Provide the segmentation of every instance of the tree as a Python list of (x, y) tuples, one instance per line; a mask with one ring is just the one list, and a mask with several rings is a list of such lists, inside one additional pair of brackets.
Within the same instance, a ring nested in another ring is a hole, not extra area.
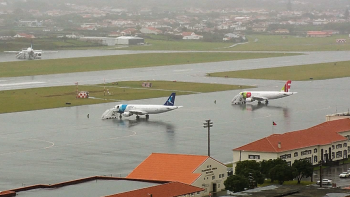
[(264, 160), (260, 162), (261, 169), (261, 173), (267, 178), (270, 178), (272, 183), (275, 180), (269, 176), (271, 175), (269, 174), (271, 169), (277, 165), (287, 165), (286, 161), (279, 158), (277, 159), (275, 159), (271, 160), (273, 159), (267, 160), (269, 161)]
[(233, 175), (231, 176), (230, 176), (224, 181), (225, 189), (231, 191), (237, 192), (242, 191), (244, 191), (244, 189), (249, 187), (249, 182), (247, 178), (241, 175)]
[(278, 165), (277, 165), (270, 170), (270, 178), (274, 180), (278, 180), (279, 184), (283, 185), (284, 181), (292, 180), (295, 177), (297, 173), (295, 168), (292, 167), (285, 164), (280, 164)]
[(237, 164), (235, 168), (235, 174), (241, 174), (243, 173), (245, 169), (250, 169), (259, 171), (261, 170), (260, 165), (260, 163), (259, 163), (254, 160), (244, 160), (246, 161), (241, 161), (237, 162)]
[(240, 175), (244, 177), (251, 178), (251, 180), (249, 180), (249, 188), (252, 188), (257, 187), (257, 184), (263, 184), (264, 182), (264, 176), (261, 172), (261, 170), (260, 163), (259, 163), (254, 160), (244, 160), (246, 161), (242, 161), (238, 162), (235, 168), (235, 173), (236, 175)]
[(297, 173), (298, 184), (300, 184), (301, 179), (303, 178), (307, 178), (312, 176), (313, 172), (313, 168), (312, 164), (308, 161), (304, 159), (305, 160), (301, 160), (301, 159), (299, 160), (295, 160), (291, 167), (294, 167), (296, 169)]

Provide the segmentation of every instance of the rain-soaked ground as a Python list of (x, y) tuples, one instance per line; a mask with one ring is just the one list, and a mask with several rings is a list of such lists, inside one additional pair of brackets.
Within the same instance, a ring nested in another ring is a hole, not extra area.
[[(0, 190), (10, 189), (27, 185), (43, 183), (47, 184), (96, 175), (102, 175), (125, 176), (150, 154), (154, 152), (207, 155), (207, 130), (202, 127), (205, 120), (210, 119), (214, 122), (211, 132), (211, 156), (224, 163), (233, 161), (232, 149), (261, 138), (275, 133), (282, 133), (307, 128), (323, 122), (327, 114), (338, 112), (348, 111), (350, 104), (349, 77), (331, 80), (292, 82), (292, 90), (299, 93), (289, 97), (270, 101), (269, 105), (248, 104), (243, 106), (231, 105), (231, 100), (234, 95), (238, 94), (240, 90), (180, 96), (177, 95), (175, 104), (185, 106), (180, 109), (159, 115), (151, 115), (149, 120), (142, 119), (138, 120), (134, 117), (110, 120), (100, 120), (102, 113), (118, 103), (112, 103), (3, 114), (0, 115)], [(293, 61), (308, 62), (317, 61), (307, 56), (303, 58), (276, 58), (257, 60), (238, 61), (208, 64), (197, 64), (189, 66), (181, 65), (174, 71), (175, 67), (164, 67), (126, 70), (113, 72), (123, 72), (122, 78), (127, 80), (139, 77), (139, 80), (151, 78), (162, 79), (172, 74), (174, 78), (184, 81), (197, 81), (253, 85), (258, 85), (260, 90), (280, 90), (285, 82), (281, 81), (208, 78), (203, 76), (206, 70), (219, 70), (234, 65), (252, 68), (258, 65), (273, 66), (292, 64)], [(90, 80), (85, 83), (93, 83), (91, 76), (102, 76), (110, 74), (110, 71), (104, 71), (69, 75), (54, 75), (53, 80), (48, 76), (41, 76), (17, 78), (6, 78), (0, 83), (1, 87), (9, 87), (9, 82), (13, 83), (39, 79), (50, 85), (64, 83), (70, 76), (73, 83), (74, 77)], [(164, 104), (166, 97), (162, 98), (132, 101), (126, 103)], [(350, 58), (342, 51), (339, 59)], [(336, 176), (344, 169), (340, 169), (335, 172)], [(323, 55), (318, 61), (325, 61)], [(334, 56), (330, 55), (330, 61), (334, 60)], [(58, 83), (59, 77), (64, 78)], [(274, 120), (276, 126), (271, 125)], [(197, 68), (202, 65), (201, 69)]]
[[(177, 110), (159, 115), (151, 115), (149, 120), (141, 119), (136, 121), (134, 117), (101, 121), (100, 116), (107, 109), (113, 107), (116, 103), (101, 104), (4, 114), (0, 115), (0, 154), (1, 158), (0, 165), (0, 190), (41, 183), (54, 183), (94, 175), (104, 175), (125, 176), (150, 154), (153, 152), (207, 155), (207, 130), (201, 127), (206, 119), (211, 119), (214, 124), (211, 131), (211, 156), (224, 163), (233, 161), (232, 149), (269, 135), (307, 128), (323, 122), (327, 114), (348, 110), (350, 93), (346, 84), (350, 83), (350, 78), (329, 80), (300, 82), (292, 82), (292, 89), (299, 93), (286, 98), (275, 100), (271, 100), (268, 106), (255, 104), (243, 106), (231, 105), (230, 100), (240, 91), (229, 91), (181, 96), (177, 96), (175, 104), (185, 106)], [(165, 98), (131, 101), (127, 103), (139, 103), (164, 104)], [(271, 125), (274, 120), (276, 126)]]

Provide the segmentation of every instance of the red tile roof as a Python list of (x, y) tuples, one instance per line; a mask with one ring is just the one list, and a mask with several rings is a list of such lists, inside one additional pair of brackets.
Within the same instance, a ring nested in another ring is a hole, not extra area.
[(188, 184), (192, 184), (196, 179), (200, 177), (201, 173), (193, 173), (199, 166), (209, 158), (208, 156), (193, 155), (173, 154), (157, 153), (153, 153), (147, 158), (127, 176), (127, 178), (138, 179), (156, 180), (169, 181), (175, 181), (184, 183)]
[(149, 197), (151, 193), (153, 197), (175, 197), (198, 192), (205, 190), (204, 189), (182, 183), (176, 182), (171, 182), (164, 184), (150, 187), (136, 190), (108, 196), (106, 197)]
[[(325, 122), (310, 128), (302, 130), (290, 132), (282, 134), (274, 134), (243, 146), (233, 149), (234, 151), (241, 150), (247, 151), (270, 152), (281, 152), (303, 148), (318, 145), (324, 145), (333, 143), (339, 141), (343, 141), (347, 139), (347, 138), (339, 134), (341, 132), (350, 131), (350, 119), (346, 118), (337, 120)], [(281, 148), (278, 147), (279, 142), (281, 144)]]
[(332, 32), (318, 31), (309, 31), (308, 30), (307, 35), (332, 35)]
[(190, 36), (195, 33), (193, 32), (184, 32), (183, 31), (182, 36)]

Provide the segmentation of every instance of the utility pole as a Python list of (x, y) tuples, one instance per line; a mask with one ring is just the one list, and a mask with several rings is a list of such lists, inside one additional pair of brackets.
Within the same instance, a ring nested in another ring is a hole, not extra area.
[(213, 121), (212, 123), (210, 119), (208, 120), (206, 120), (203, 127), (206, 128), (208, 128), (208, 155), (210, 158), (210, 127), (213, 127)]
[(323, 183), (322, 182), (322, 168), (323, 160), (320, 160), (320, 186), (321, 188)]

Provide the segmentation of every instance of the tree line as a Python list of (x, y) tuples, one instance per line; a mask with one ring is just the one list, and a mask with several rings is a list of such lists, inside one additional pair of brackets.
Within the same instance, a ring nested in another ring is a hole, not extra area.
[(226, 190), (237, 192), (242, 191), (248, 188), (249, 189), (255, 188), (259, 184), (263, 184), (266, 179), (270, 179), (271, 182), (278, 181), (278, 183), (282, 185), (286, 181), (297, 179), (299, 185), (302, 178), (307, 178), (312, 176), (313, 172), (313, 165), (307, 160), (295, 160), (291, 166), (284, 160), (279, 158), (277, 159), (264, 160), (260, 162), (256, 162), (255, 160), (251, 160), (239, 161), (236, 166), (234, 175), (229, 176), (224, 183)]

